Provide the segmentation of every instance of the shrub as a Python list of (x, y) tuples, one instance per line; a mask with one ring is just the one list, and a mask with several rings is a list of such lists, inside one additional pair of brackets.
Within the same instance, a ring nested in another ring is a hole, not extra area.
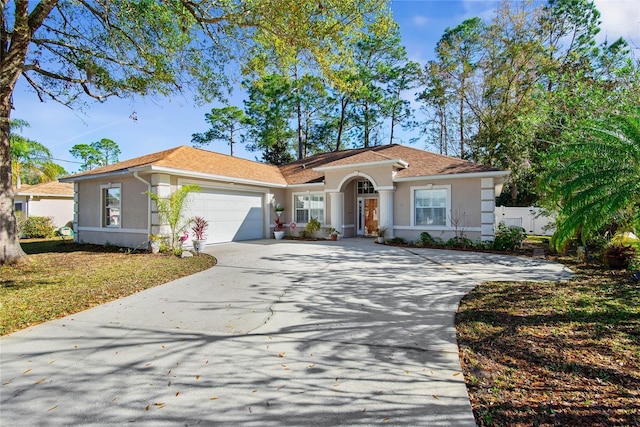
[(427, 232), (423, 232), (420, 234), (419, 243), (423, 246), (427, 246), (432, 245), (436, 242), (434, 238)]
[(526, 236), (523, 229), (519, 227), (509, 227), (501, 222), (498, 226), (493, 243), (493, 249), (501, 251), (513, 251), (520, 247)]
[(388, 240), (387, 239), (387, 243), (394, 244), (404, 244), (406, 243), (404, 239), (401, 237), (395, 237)]
[(53, 218), (49, 217), (31, 216), (26, 219), (22, 227), (22, 234), (27, 238), (49, 238), (55, 236), (56, 229), (52, 222)]
[(451, 238), (445, 242), (445, 246), (448, 248), (472, 248), (475, 246), (473, 242), (469, 239), (465, 237), (453, 237)]
[(320, 230), (321, 226), (320, 222), (315, 218), (311, 218), (305, 227), (306, 234), (310, 237), (316, 237), (316, 233)]
[(24, 235), (24, 229), (25, 223), (27, 218), (23, 212), (16, 212), (17, 227), (18, 235), (20, 237)]

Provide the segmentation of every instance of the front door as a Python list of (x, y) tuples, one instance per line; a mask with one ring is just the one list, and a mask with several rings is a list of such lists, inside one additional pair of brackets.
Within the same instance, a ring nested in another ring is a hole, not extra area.
[(368, 236), (377, 236), (378, 222), (379, 215), (378, 202), (378, 198), (358, 198), (358, 234)]

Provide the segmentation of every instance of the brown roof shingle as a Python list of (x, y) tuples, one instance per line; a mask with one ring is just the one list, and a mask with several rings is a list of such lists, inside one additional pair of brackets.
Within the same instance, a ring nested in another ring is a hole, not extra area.
[(395, 178), (402, 178), (482, 172), (499, 171), (499, 169), (470, 162), (460, 159), (441, 155), (401, 145), (394, 144), (373, 147), (318, 154), (280, 167), (283, 174), (289, 184), (298, 184), (322, 181), (324, 174), (312, 169), (321, 167), (342, 166), (387, 160), (402, 160), (408, 163), (408, 167), (398, 171)]
[(180, 146), (175, 148), (132, 159), (73, 175), (71, 178), (84, 177), (107, 173), (127, 170), (147, 166), (156, 166), (214, 175), (218, 175), (268, 183), (286, 185), (286, 182), (279, 170), (278, 167), (227, 155), (186, 146)]
[(322, 182), (324, 178), (324, 173), (315, 169), (325, 167), (344, 166), (389, 160), (401, 160), (409, 164), (398, 171), (395, 178), (409, 178), (413, 177), (499, 171), (498, 169), (401, 145), (394, 144), (365, 148), (354, 149), (319, 154), (278, 167), (240, 158), (186, 146), (181, 146), (73, 175), (70, 179), (120, 171), (147, 166), (153, 166), (229, 177), (273, 184), (284, 185), (304, 184)]
[(15, 194), (20, 195), (43, 195), (74, 196), (74, 187), (73, 183), (69, 183), (56, 181), (51, 181), (34, 185), (22, 185), (20, 189), (15, 190)]

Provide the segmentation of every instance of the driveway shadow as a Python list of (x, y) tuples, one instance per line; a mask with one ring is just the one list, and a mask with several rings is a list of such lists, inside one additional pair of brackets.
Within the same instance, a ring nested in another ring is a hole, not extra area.
[[(475, 425), (458, 359), (453, 317), (461, 297), (477, 284), (466, 266), (488, 262), (469, 253), (458, 263), (446, 253), (416, 253), (360, 241), (333, 243), (230, 246), (216, 268), (95, 309), (2, 338), (1, 423), (5, 424), (121, 424), (133, 422), (151, 425), (363, 425), (386, 423), (394, 425)], [(543, 267), (523, 265), (525, 271)], [(223, 252), (224, 246), (212, 248)]]

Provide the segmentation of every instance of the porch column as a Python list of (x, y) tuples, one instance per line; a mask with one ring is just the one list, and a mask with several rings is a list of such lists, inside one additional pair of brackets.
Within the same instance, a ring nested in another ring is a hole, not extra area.
[(78, 236), (79, 230), (79, 186), (78, 182), (74, 182), (74, 211), (73, 226), (74, 236), (73, 240), (75, 243), (79, 243), (79, 234)]
[(494, 241), (495, 210), (495, 186), (493, 178), (481, 178), (481, 241)]
[(393, 213), (394, 209), (394, 189), (392, 188), (390, 189), (378, 189), (379, 199), (379, 228), (386, 227), (387, 231), (386, 237), (390, 238), (394, 237), (393, 229), (394, 221), (394, 217)]
[[(151, 192), (156, 194), (162, 198), (169, 197), (171, 194), (171, 182), (169, 174), (153, 174), (150, 179), (151, 185)], [(151, 203), (152, 207), (151, 216), (151, 230), (152, 234), (165, 235), (170, 235), (170, 229), (168, 225), (161, 223), (156, 203)]]
[(330, 192), (330, 216), (331, 214), (330, 223), (332, 228), (334, 228), (342, 234), (344, 234), (343, 226), (344, 206), (344, 193), (340, 192)]

